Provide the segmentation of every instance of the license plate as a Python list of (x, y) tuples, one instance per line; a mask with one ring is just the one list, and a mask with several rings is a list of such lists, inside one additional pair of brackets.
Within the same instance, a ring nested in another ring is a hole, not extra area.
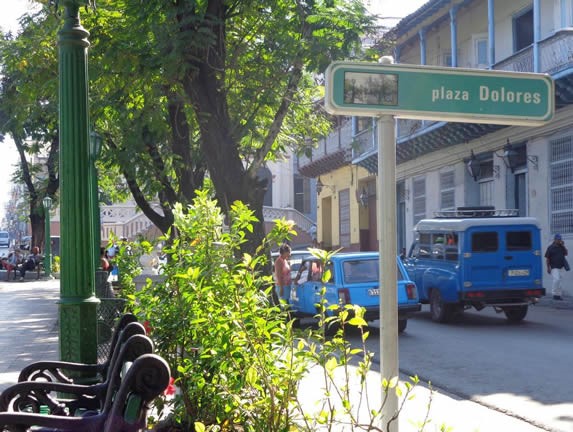
[(513, 269), (508, 271), (508, 276), (529, 276), (529, 270), (527, 269)]

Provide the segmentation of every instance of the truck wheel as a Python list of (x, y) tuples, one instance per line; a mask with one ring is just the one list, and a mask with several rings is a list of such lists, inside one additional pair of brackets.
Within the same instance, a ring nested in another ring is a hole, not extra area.
[(407, 326), (407, 319), (402, 319), (404, 320), (398, 320), (398, 331), (399, 333), (403, 333), (405, 330)]
[(507, 319), (512, 322), (519, 322), (523, 320), (526, 316), (528, 311), (528, 305), (522, 306), (514, 306), (502, 308), (505, 314)]
[(439, 289), (434, 289), (431, 291), (430, 302), (430, 307), (432, 320), (436, 322), (443, 323), (450, 321), (452, 314), (452, 309), (451, 305), (445, 304), (442, 299)]

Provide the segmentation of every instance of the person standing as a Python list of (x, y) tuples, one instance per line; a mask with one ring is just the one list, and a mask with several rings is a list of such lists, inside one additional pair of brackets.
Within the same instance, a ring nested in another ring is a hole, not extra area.
[(275, 287), (278, 298), (284, 300), (287, 304), (289, 303), (291, 287), (291, 272), (289, 260), (291, 253), (291, 247), (287, 244), (283, 244), (279, 250), (279, 255), (276, 259), (274, 265)]
[(562, 268), (569, 269), (566, 258), (568, 251), (560, 234), (555, 234), (553, 243), (547, 248), (545, 255), (547, 267), (547, 271), (552, 277), (553, 282), (552, 285), (552, 291), (553, 299), (559, 301), (563, 300), (562, 295), (561, 278)]

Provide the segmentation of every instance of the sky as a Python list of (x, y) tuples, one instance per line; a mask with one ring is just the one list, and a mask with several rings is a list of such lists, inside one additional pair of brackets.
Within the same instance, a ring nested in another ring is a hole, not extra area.
[[(401, 18), (406, 16), (414, 11), (429, 0), (365, 0), (371, 11), (382, 16), (384, 25), (390, 27), (396, 24), (397, 20), (389, 18)], [(11, 187), (10, 179), (14, 170), (13, 165), (17, 163), (18, 157), (14, 144), (10, 138), (6, 137), (3, 143), (0, 143), (0, 147), (2, 156), (0, 159), (0, 222), (3, 218), (5, 205), (8, 200)], [(2, 4), (2, 12), (0, 15), (0, 26), (4, 31), (11, 30), (15, 32), (18, 30), (18, 18), (23, 14), (32, 8), (33, 2), (29, 0), (0, 0)]]

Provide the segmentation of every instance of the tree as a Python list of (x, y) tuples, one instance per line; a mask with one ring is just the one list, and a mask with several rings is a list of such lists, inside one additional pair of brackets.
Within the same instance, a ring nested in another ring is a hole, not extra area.
[[(295, 0), (234, 1), (222, 0), (197, 1), (125, 0), (121, 2), (101, 3), (100, 17), (108, 14), (109, 33), (106, 41), (94, 30), (94, 50), (104, 50), (101, 65), (120, 64), (136, 84), (130, 87), (130, 104), (141, 103), (140, 109), (131, 110), (131, 116), (146, 117), (162, 101), (171, 132), (171, 156), (165, 164), (165, 155), (157, 146), (163, 136), (156, 122), (144, 126), (133, 124), (137, 130), (135, 142), (124, 141), (121, 151), (125, 160), (132, 160), (132, 151), (146, 149), (153, 165), (164, 173), (166, 167), (171, 167), (174, 177), (192, 161), (198, 169), (206, 166), (220, 204), (226, 213), (234, 201), (239, 200), (251, 207), (259, 220), (245, 249), (252, 251), (264, 236), (262, 207), (266, 184), (257, 177), (257, 170), (269, 159), (282, 157), (287, 148), (302, 144), (305, 138), (325, 133), (328, 121), (314, 103), (323, 95), (314, 78), (333, 60), (345, 58), (360, 51), (360, 37), (372, 24), (361, 2), (356, 0), (305, 1)], [(189, 203), (199, 182), (170, 188), (166, 177), (162, 179), (161, 202), (174, 195)], [(144, 171), (138, 163), (131, 173)], [(177, 137), (181, 145), (176, 147)]]
[[(126, 189), (116, 181), (118, 172), (124, 176), (125, 184), (146, 216), (165, 233), (172, 225), (174, 203), (189, 204), (207, 177), (224, 212), (228, 212), (232, 203), (239, 200), (252, 207), (258, 220), (244, 249), (252, 252), (264, 236), (262, 205), (267, 186), (256, 174), (266, 161), (284, 157), (287, 149), (308, 144), (307, 140), (326, 134), (329, 124), (324, 112), (316, 106), (321, 97), (320, 74), (331, 61), (360, 54), (360, 37), (373, 23), (359, 0), (266, 0), (256, 1), (236, 0), (166, 1), (160, 0), (100, 0), (95, 13), (82, 13), (83, 24), (91, 32), (90, 67), (91, 116), (97, 131), (104, 136), (105, 149), (100, 162), (100, 184), (118, 194)], [(52, 25), (45, 33), (45, 41), (53, 46), (56, 36)], [(155, 211), (151, 203), (158, 197), (162, 211)], [(44, 22), (54, 17), (43, 14)]]
[(0, 91), (0, 134), (8, 134), (13, 138), (19, 157), (19, 168), (14, 175), (13, 181), (26, 185), (30, 224), (32, 231), (32, 244), (44, 247), (44, 212), (42, 201), (46, 195), (55, 199), (59, 185), (58, 174), (58, 154), (59, 146), (57, 122), (58, 113), (55, 95), (57, 86), (57, 73), (56, 62), (52, 46), (46, 39), (48, 35), (54, 32), (56, 22), (44, 16), (27, 16), (22, 19), (23, 32), (16, 38), (9, 34), (0, 34), (0, 64), (2, 75)]

